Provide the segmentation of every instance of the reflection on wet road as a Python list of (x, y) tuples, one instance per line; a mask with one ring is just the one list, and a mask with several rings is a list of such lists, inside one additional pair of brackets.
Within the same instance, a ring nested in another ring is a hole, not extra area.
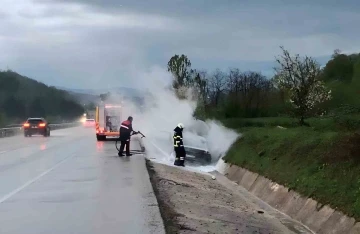
[[(0, 233), (16, 234), (65, 233), (158, 233), (164, 233), (162, 222), (153, 192), (150, 184), (142, 155), (135, 155), (130, 158), (118, 158), (114, 142), (97, 142), (93, 130), (80, 127), (53, 131), (50, 138), (36, 137), (27, 138), (20, 136), (0, 139)], [(136, 150), (137, 145), (134, 140), (131, 147)]]

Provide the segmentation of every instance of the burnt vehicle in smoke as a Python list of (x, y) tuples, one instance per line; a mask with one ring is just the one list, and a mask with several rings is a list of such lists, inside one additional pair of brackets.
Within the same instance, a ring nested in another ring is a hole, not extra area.
[(207, 142), (205, 138), (201, 136), (188, 132), (184, 132), (183, 135), (183, 140), (184, 146), (186, 153), (186, 162), (190, 162), (193, 164), (207, 165), (211, 164), (212, 160), (212, 158), (208, 148)]

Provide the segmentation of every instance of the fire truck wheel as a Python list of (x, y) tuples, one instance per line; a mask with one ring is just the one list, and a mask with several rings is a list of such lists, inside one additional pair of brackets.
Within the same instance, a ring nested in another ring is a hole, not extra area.
[(101, 136), (97, 135), (97, 137), (96, 135), (97, 141), (104, 141), (106, 137), (105, 136)]

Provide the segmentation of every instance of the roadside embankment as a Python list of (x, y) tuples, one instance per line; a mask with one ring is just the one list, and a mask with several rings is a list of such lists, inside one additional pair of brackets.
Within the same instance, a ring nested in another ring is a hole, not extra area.
[[(309, 121), (311, 127), (300, 127), (292, 126), (286, 120), (282, 123), (280, 118), (268, 119), (254, 119), (245, 125), (239, 124), (238, 131), (242, 133), (242, 137), (235, 142), (229, 150), (224, 158), (226, 162), (249, 170), (265, 177), (301, 194), (302, 196), (311, 198), (323, 204), (328, 205), (341, 212), (360, 221), (360, 159), (359, 155), (360, 149), (360, 133), (354, 130), (350, 131), (333, 124), (331, 118), (316, 119)], [(282, 127), (275, 124), (280, 123)]]
[(295, 233), (312, 233), (298, 223), (273, 210), (272, 213), (265, 209), (261, 209), (261, 205), (255, 201), (255, 197), (250, 198), (247, 191), (239, 192), (224, 185), (217, 180), (213, 180), (209, 175), (195, 172), (180, 168), (152, 162), (147, 160), (146, 164), (150, 175), (151, 182), (158, 200), (159, 205), (166, 229), (167, 233), (257, 233), (261, 234), (280, 233), (288, 234)]
[(218, 164), (219, 172), (242, 187), (273, 207), (288, 215), (292, 218), (299, 221), (317, 233), (322, 234), (360, 234), (360, 223), (356, 223), (354, 218), (348, 217), (342, 213), (333, 209), (329, 206), (325, 206), (310, 198), (303, 197), (297, 193), (258, 174), (237, 166), (228, 164), (222, 161)]

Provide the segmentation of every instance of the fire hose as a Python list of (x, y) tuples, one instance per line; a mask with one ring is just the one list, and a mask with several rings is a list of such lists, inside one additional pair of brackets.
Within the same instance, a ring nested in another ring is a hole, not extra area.
[[(131, 136), (139, 134), (141, 135), (141, 139), (145, 137), (145, 135), (139, 131), (133, 131), (131, 135), (129, 136)], [(120, 151), (119, 141), (121, 144), (120, 138), (119, 136), (118, 140), (117, 138), (115, 144), (117, 151)], [(131, 150), (135, 152), (143, 153), (141, 150)]]

